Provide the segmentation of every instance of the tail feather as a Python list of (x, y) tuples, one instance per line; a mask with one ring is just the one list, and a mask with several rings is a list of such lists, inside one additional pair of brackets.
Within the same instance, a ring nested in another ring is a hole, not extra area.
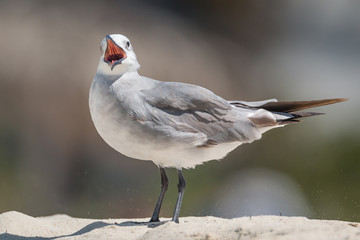
[(335, 99), (329, 99), (306, 101), (287, 101), (279, 102), (271, 100), (256, 102), (232, 101), (230, 103), (238, 107), (243, 108), (248, 108), (256, 110), (249, 118), (252, 122), (264, 132), (272, 128), (287, 125), (287, 124), (300, 122), (301, 118), (314, 116), (318, 115), (322, 115), (325, 113), (311, 112), (298, 112), (298, 111), (310, 108), (346, 101), (349, 99), (343, 98), (339, 98)]
[(310, 108), (341, 102), (349, 100), (345, 98), (338, 98), (336, 99), (325, 99), (321, 100), (303, 101), (293, 101), (273, 102), (269, 102), (259, 107), (269, 111), (276, 112), (280, 112), (291, 113), (305, 109)]

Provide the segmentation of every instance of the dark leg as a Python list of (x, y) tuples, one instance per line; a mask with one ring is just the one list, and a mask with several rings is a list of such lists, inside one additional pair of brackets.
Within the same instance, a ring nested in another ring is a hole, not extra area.
[(161, 191), (155, 207), (152, 217), (151, 216), (150, 222), (159, 222), (159, 215), (163, 199), (166, 191), (167, 191), (168, 187), (168, 179), (164, 168), (160, 168), (161, 178)]
[(175, 208), (172, 220), (173, 221), (177, 223), (179, 223), (179, 217), (180, 209), (184, 193), (186, 184), (184, 177), (181, 170), (178, 170), (179, 182), (177, 186), (178, 186), (178, 192), (179, 192)]

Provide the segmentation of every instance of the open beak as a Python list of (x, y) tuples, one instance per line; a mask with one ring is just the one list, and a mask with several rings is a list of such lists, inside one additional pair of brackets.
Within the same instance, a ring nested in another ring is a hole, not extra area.
[(112, 71), (117, 64), (121, 64), (121, 63), (127, 56), (124, 50), (115, 43), (109, 35), (107, 35), (106, 38), (107, 43), (107, 47), (104, 58), (104, 61), (110, 64), (111, 68)]

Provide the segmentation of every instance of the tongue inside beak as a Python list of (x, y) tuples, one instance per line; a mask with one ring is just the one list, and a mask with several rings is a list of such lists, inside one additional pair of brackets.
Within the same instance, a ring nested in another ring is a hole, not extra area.
[(119, 64), (127, 57), (125, 51), (120, 47), (114, 43), (112, 39), (108, 36), (107, 39), (107, 47), (104, 58), (104, 61), (110, 64), (111, 68), (111, 70), (118, 64)]

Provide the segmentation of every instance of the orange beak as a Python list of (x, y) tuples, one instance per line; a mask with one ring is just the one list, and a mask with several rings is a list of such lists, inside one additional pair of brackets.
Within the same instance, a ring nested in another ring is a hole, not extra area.
[(124, 50), (115, 43), (109, 35), (107, 35), (106, 38), (107, 43), (107, 47), (104, 58), (104, 61), (110, 64), (111, 68), (112, 71), (117, 64), (121, 64), (121, 63), (127, 56)]

